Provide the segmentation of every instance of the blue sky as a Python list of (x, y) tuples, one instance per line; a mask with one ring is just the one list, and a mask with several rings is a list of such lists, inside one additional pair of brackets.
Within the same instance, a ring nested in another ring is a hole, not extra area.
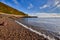
[(40, 13), (38, 14), (43, 13), (49, 13), (47, 14), (51, 13), (55, 13), (60, 14), (60, 0), (0, 0), (2, 2), (16, 9), (24, 12), (28, 14), (35, 14)]

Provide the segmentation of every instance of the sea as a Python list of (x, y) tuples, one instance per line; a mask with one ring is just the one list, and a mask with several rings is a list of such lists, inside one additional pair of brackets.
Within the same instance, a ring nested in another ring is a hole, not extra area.
[[(48, 17), (47, 18), (21, 18), (17, 20), (25, 25), (27, 25), (29, 27), (29, 26), (33, 26), (31, 28), (36, 29), (36, 30), (46, 34), (47, 35), (47, 34), (50, 35), (51, 37), (52, 35), (58, 37), (60, 39), (60, 17), (50, 17), (48, 18)], [(43, 31), (43, 30), (47, 30), (47, 31)], [(55, 32), (56, 34), (54, 34)], [(47, 31), (49, 31), (47, 32)], [(36, 28), (37, 28), (37, 29)], [(38, 30), (39, 29), (39, 30)], [(42, 31), (43, 31), (43, 32)], [(50, 35), (51, 34), (51, 35)]]
[[(28, 24), (29, 23), (32, 25), (35, 25), (43, 28), (47, 30), (48, 30), (59, 33), (60, 35), (60, 18), (28, 18), (26, 19)], [(31, 23), (32, 23), (33, 24), (31, 24)], [(34, 24), (35, 23), (37, 24)]]

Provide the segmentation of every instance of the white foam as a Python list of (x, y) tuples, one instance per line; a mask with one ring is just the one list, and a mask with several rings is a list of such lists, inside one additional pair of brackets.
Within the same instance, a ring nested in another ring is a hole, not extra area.
[(31, 31), (34, 32), (39, 35), (44, 36), (44, 38), (46, 38), (50, 40), (55, 40), (54, 37), (52, 38), (48, 36), (46, 36), (46, 35), (39, 32), (31, 28), (30, 28), (23, 24), (18, 21), (15, 20), (15, 22), (22, 26)]

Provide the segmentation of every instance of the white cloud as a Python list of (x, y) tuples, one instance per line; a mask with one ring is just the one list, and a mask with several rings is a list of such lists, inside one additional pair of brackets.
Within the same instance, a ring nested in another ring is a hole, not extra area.
[(48, 5), (44, 5), (41, 7), (39, 8), (42, 9), (50, 6)]
[(54, 2), (53, 7), (54, 7), (51, 11), (51, 12), (58, 8), (60, 8), (60, 3), (59, 5), (60, 1), (60, 0), (54, 0)]
[(57, 7), (55, 8), (60, 7), (60, 3), (59, 5), (60, 1), (60, 0), (55, 0), (54, 6), (55, 6)]
[(33, 16), (44, 17), (60, 17), (60, 14), (54, 13), (36, 13), (32, 15), (35, 15)]
[(29, 9), (33, 8), (33, 4), (30, 3), (27, 9)]
[(60, 3), (59, 5), (56, 6), (59, 7), (60, 7)]
[(13, 0), (15, 4), (20, 4), (16, 1), (18, 0)]
[(59, 3), (59, 1), (55, 1), (54, 5), (60, 4)]

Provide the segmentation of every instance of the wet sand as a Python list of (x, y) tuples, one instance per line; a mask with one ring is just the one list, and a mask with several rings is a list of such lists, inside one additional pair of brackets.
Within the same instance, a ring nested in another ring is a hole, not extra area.
[(0, 16), (0, 40), (49, 40), (45, 38), (44, 37), (37, 34), (25, 28), (18, 24), (12, 19), (6, 16)]

